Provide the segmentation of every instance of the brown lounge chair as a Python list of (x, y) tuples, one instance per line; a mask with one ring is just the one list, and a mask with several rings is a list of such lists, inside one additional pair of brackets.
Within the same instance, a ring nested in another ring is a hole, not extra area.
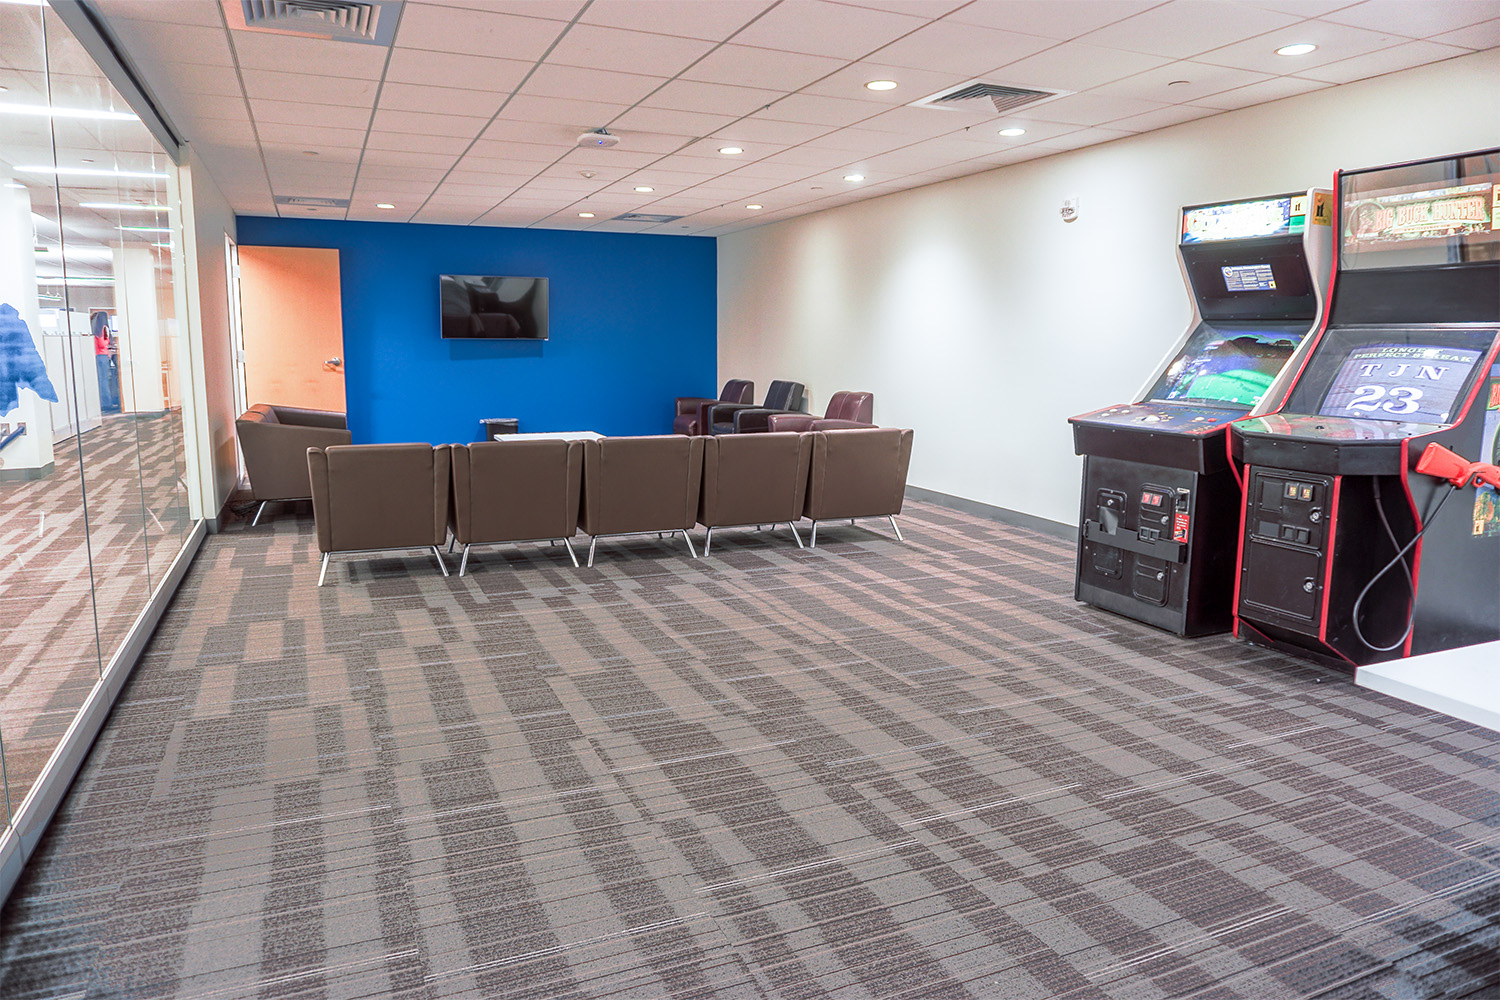
[(323, 555), (318, 585), (323, 585), (331, 553), (420, 548), (431, 549), (445, 577), (449, 574), (438, 547), (446, 541), (450, 496), (451, 447), (422, 444), (369, 444), (307, 449), (306, 458), (311, 485), (318, 546)]
[(873, 393), (841, 391), (834, 393), (829, 402), (824, 416), (820, 418), (810, 414), (777, 413), (768, 415), (767, 422), (770, 431), (807, 431), (872, 427)]
[(308, 499), (312, 496), (308, 475), (307, 448), (349, 444), (351, 440), (345, 413), (256, 403), (236, 420), (236, 432), (244, 459), (253, 499), (260, 502), (251, 525), (256, 525), (269, 502)]
[(584, 468), (581, 526), (591, 536), (587, 564), (592, 567), (599, 536), (648, 533), (681, 532), (693, 557), (698, 557), (688, 531), (695, 525), (702, 478), (703, 436), (662, 435), (634, 437), (610, 437), (583, 442)]
[(703, 480), (697, 520), (707, 528), (704, 555), (709, 553), (715, 528), (786, 523), (800, 548), (804, 546), (794, 524), (803, 514), (813, 442), (813, 435), (778, 433), (721, 435), (704, 439)]
[(812, 462), (804, 514), (812, 520), (811, 547), (816, 547), (818, 523), (822, 521), (880, 517), (888, 518), (898, 540), (904, 541), (894, 516), (901, 512), (910, 458), (913, 431), (909, 429), (889, 428), (839, 429), (813, 433)]
[(557, 440), (516, 440), (453, 446), (453, 529), (455, 541), (463, 546), (459, 575), (465, 576), (471, 546), (508, 542), (562, 540), (575, 568), (579, 563), (570, 541), (578, 526), (583, 452), (581, 442)]
[(678, 397), (675, 401), (676, 414), (674, 418), (673, 432), (678, 434), (695, 435), (707, 433), (708, 411), (719, 402), (750, 404), (753, 400), (755, 382), (747, 380), (728, 380), (717, 400), (700, 397)]

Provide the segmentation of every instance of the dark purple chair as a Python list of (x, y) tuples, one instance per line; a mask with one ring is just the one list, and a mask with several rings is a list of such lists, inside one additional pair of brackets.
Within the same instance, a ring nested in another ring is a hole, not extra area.
[(749, 424), (742, 424), (742, 414), (752, 410), (761, 415), (776, 412), (797, 412), (801, 408), (805, 387), (802, 383), (780, 380), (770, 382), (764, 403), (757, 407), (753, 404), (716, 404), (711, 407), (707, 432), (713, 434), (740, 433), (746, 430), (763, 431), (767, 429), (763, 417), (758, 416), (752, 419)]
[(706, 410), (719, 403), (749, 404), (753, 402), (754, 381), (733, 379), (727, 381), (718, 400), (699, 397), (680, 397), (676, 399), (676, 414), (673, 425), (673, 432), (677, 434), (694, 435), (707, 433), (708, 420)]
[(799, 432), (872, 427), (873, 393), (840, 391), (832, 395), (823, 417), (797, 413), (770, 413), (767, 418), (768, 430), (773, 431), (794, 431)]

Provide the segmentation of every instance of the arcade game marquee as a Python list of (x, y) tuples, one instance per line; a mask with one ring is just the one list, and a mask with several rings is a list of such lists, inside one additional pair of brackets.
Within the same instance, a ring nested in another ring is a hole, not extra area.
[(1266, 414), (1235, 424), (1245, 463), (1246, 495), (1240, 545), (1236, 631), (1241, 638), (1290, 650), (1343, 669), (1500, 638), (1500, 522), (1493, 479), (1473, 471), (1500, 458), (1500, 221), (1500, 149), (1387, 167), (1341, 172), (1337, 179), (1340, 248), (1328, 319), (1286, 392)]
[(1194, 308), (1191, 324), (1137, 403), (1113, 406), (1072, 418), (1076, 454), (1085, 455), (1074, 598), (1186, 636), (1226, 631), (1231, 627), (1235, 544), (1241, 493), (1228, 457), (1227, 425), (1259, 405), (1320, 317), (1331, 260), (1331, 191), (1313, 191), (1182, 209), (1178, 253)]

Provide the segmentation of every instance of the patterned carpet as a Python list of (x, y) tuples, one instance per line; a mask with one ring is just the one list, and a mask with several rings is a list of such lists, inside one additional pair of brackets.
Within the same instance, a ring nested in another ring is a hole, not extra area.
[[(101, 674), (101, 645), (104, 663), (113, 655), (149, 598), (153, 585), (179, 551), (189, 523), (181, 477), (180, 413), (172, 411), (156, 416), (105, 416), (103, 425), (82, 435), (84, 477), (79, 475), (79, 443), (71, 438), (56, 444), (54, 472), (39, 481), (0, 483), (0, 618), (0, 726), (10, 809), (17, 808)], [(83, 486), (88, 490), (86, 532)], [(7, 816), (0, 801), (0, 823)]]
[(443, 579), (428, 556), (337, 560), (319, 591), (313, 525), (302, 504), (209, 540), (27, 874), (0, 915), (0, 996), (29, 997), (1111, 998), (1456, 997), (1500, 994), (1500, 735), (1359, 689), (1338, 676), (1225, 638), (1184, 641), (1072, 603), (1070, 544), (929, 504), (909, 504), (905, 544), (864, 528), (823, 528), (818, 550), (797, 550), (785, 532), (724, 531), (705, 560), (656, 537), (602, 543), (596, 569), (573, 570), (559, 546), (477, 549), (467, 579)]

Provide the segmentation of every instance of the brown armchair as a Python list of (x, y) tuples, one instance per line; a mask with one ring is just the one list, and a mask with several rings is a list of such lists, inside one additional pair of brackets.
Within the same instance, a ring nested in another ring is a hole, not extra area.
[(913, 432), (909, 429), (889, 428), (839, 429), (814, 433), (811, 469), (804, 514), (812, 520), (812, 547), (816, 547), (818, 521), (881, 517), (888, 518), (898, 540), (904, 540), (894, 517), (901, 512), (909, 465)]
[(323, 556), (318, 585), (323, 585), (331, 553), (393, 549), (430, 548), (445, 576), (449, 575), (438, 546), (446, 541), (450, 498), (451, 449), (447, 444), (435, 448), (425, 444), (372, 444), (309, 448), (306, 453), (319, 549)]
[(591, 536), (587, 565), (592, 567), (598, 538), (602, 536), (659, 532), (681, 532), (694, 559), (697, 555), (688, 531), (695, 525), (702, 478), (703, 437), (697, 436), (666, 435), (635, 437), (609, 437), (583, 442), (584, 474), (581, 519), (583, 531)]
[(677, 434), (694, 435), (708, 433), (708, 410), (720, 402), (743, 404), (753, 403), (754, 382), (747, 380), (728, 380), (717, 400), (700, 397), (680, 397), (675, 400), (676, 414), (673, 425), (673, 432)]
[(458, 576), (465, 576), (471, 546), (505, 542), (562, 540), (575, 568), (579, 564), (569, 539), (577, 532), (581, 489), (582, 443), (558, 440), (519, 440), (511, 442), (494, 441), (452, 447), (453, 504), (452, 523), (455, 541), (463, 546)]
[(268, 502), (312, 497), (308, 475), (307, 448), (349, 444), (351, 439), (344, 413), (257, 403), (236, 420), (236, 431), (249, 479), (253, 499), (260, 502), (251, 526), (256, 525)]
[(802, 432), (818, 430), (849, 429), (872, 427), (873, 393), (840, 391), (832, 395), (823, 417), (819, 418), (809, 414), (779, 413), (769, 414), (767, 422), (769, 431), (791, 431)]
[(707, 528), (704, 555), (710, 552), (714, 529), (721, 527), (787, 523), (800, 549), (804, 546), (793, 522), (801, 518), (804, 507), (812, 445), (812, 435), (777, 433), (707, 437), (703, 443), (703, 480), (697, 520)]

